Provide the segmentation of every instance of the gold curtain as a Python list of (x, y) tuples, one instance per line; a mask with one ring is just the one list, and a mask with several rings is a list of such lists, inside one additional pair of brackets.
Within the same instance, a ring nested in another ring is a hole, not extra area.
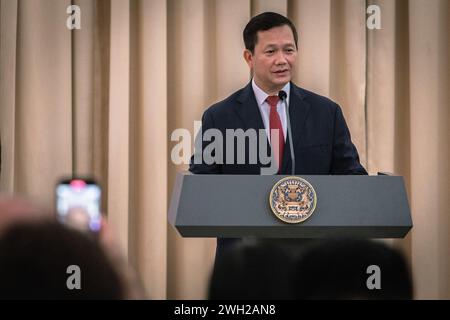
[[(421, 299), (450, 298), (450, 221), (449, 122), (450, 96), (449, 35), (450, 5), (448, 0), (276, 0), (76, 0), (0, 0), (0, 85), (1, 193), (24, 195), (38, 203), (53, 207), (53, 189), (58, 177), (72, 174), (91, 175), (100, 181), (104, 190), (103, 206), (121, 244), (121, 249), (137, 272), (151, 299), (205, 299), (210, 270), (214, 259), (215, 239), (182, 239), (167, 223), (166, 214), (176, 172), (188, 167), (171, 163), (170, 151), (175, 144), (169, 138), (175, 128), (186, 128), (194, 135), (193, 120), (199, 120), (206, 107), (245, 85), (249, 80), (249, 73), (242, 57), (242, 30), (251, 16), (269, 10), (288, 15), (299, 29), (299, 64), (294, 81), (301, 86), (332, 98), (342, 106), (363, 163), (370, 172), (389, 171), (405, 177), (415, 227), (405, 239), (388, 241), (403, 250), (410, 262), (414, 277), (415, 297)], [(381, 29), (366, 29), (367, 7), (373, 3), (381, 8)], [(81, 8), (81, 29), (68, 30), (66, 7), (73, 3)]]

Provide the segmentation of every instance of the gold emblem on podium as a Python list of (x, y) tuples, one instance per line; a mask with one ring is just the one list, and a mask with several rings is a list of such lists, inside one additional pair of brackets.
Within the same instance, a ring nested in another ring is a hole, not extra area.
[(315, 209), (317, 201), (316, 193), (312, 185), (303, 178), (291, 176), (282, 179), (274, 185), (271, 191), (269, 200), (272, 211), (277, 218), (285, 222), (293, 224), (303, 222), (311, 216)]

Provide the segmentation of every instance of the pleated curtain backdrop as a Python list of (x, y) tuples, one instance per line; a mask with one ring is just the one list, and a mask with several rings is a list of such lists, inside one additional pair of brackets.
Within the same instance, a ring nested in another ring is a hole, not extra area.
[[(408, 258), (413, 272), (416, 299), (450, 299), (450, 204), (449, 135), (450, 83), (450, 3), (446, 0), (258, 0), (77, 0), (0, 0), (0, 85), (1, 193), (25, 196), (38, 203), (53, 207), (53, 188), (59, 177), (73, 174), (92, 175), (100, 181), (104, 191), (103, 206), (121, 246), (122, 251), (138, 274), (151, 299), (200, 299), (205, 297), (215, 251), (215, 239), (182, 239), (167, 223), (167, 211), (176, 172), (187, 169), (187, 164), (175, 165), (171, 160), (171, 150), (177, 142), (169, 140), (174, 129), (187, 128), (194, 135), (194, 123), (208, 106), (244, 86), (251, 78), (243, 57), (242, 30), (252, 15), (265, 11), (276, 11), (292, 19), (299, 31), (299, 62), (294, 81), (301, 86), (332, 98), (341, 105), (363, 163), (372, 175), (382, 170), (405, 176), (414, 224), (412, 231), (405, 239), (386, 241), (402, 250)], [(381, 29), (366, 29), (367, 7), (373, 3), (381, 8)], [(81, 7), (81, 29), (68, 30), (66, 8), (72, 4)]]

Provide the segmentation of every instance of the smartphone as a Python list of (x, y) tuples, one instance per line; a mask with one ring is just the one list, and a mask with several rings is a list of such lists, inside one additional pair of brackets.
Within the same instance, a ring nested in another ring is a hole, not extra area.
[(93, 179), (73, 178), (68, 179), (63, 179), (59, 181), (56, 187), (56, 205), (57, 219), (63, 224), (81, 231), (89, 233), (98, 233), (101, 228), (101, 221), (102, 217), (101, 212), (101, 188)]

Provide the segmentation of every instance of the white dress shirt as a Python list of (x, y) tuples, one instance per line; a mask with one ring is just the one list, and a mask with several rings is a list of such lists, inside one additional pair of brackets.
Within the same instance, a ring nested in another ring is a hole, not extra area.
[[(263, 121), (265, 128), (266, 134), (270, 143), (270, 136), (269, 132), (270, 128), (270, 106), (266, 100), (269, 95), (265, 93), (262, 89), (258, 87), (253, 78), (252, 81), (252, 85), (255, 96)], [(284, 138), (286, 142), (287, 132), (287, 122), (285, 105), (280, 98), (277, 105), (277, 111), (279, 115), (283, 129)], [(290, 90), (290, 82), (289, 82), (281, 89), (286, 92), (287, 96), (286, 101), (289, 106)]]

